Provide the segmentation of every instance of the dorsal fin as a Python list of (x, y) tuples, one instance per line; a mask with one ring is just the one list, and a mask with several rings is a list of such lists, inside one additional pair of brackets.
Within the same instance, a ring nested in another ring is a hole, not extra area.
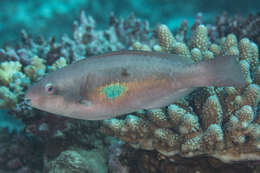
[(169, 59), (167, 58), (186, 64), (192, 64), (194, 63), (191, 58), (179, 55), (167, 53), (161, 52), (150, 51), (134, 50), (121, 50), (119, 51), (114, 51), (102, 54), (101, 55), (91, 56), (76, 62), (74, 63), (77, 63), (87, 59), (98, 58), (108, 58), (112, 56), (121, 55), (138, 55), (143, 56), (148, 58), (151, 57), (155, 57)]

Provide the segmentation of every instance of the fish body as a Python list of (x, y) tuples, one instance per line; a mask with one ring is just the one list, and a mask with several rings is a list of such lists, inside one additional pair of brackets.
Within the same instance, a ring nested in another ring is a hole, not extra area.
[(166, 106), (189, 94), (195, 87), (208, 86), (240, 86), (246, 84), (239, 65), (234, 56), (218, 57), (212, 60), (194, 64), (188, 58), (172, 54), (140, 51), (120, 51), (87, 58), (72, 64), (49, 74), (30, 88), (25, 97), (30, 101), (30, 106), (52, 113), (79, 119), (94, 120), (106, 119), (120, 115), (133, 112), (140, 109), (148, 109)]

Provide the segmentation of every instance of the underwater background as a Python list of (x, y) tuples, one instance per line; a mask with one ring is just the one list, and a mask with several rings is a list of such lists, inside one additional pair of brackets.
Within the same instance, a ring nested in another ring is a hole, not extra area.
[[(260, 70), (259, 57), (260, 35), (260, 1), (254, 0), (242, 1), (220, 0), (216, 1), (204, 0), (159, 0), (140, 0), (136, 1), (112, 0), (10, 0), (0, 0), (0, 7), (0, 159), (0, 173), (149, 173), (260, 173), (260, 114), (259, 110), (260, 92)], [(239, 62), (247, 83), (246, 87), (205, 87), (199, 88), (186, 97), (166, 107), (150, 110), (141, 110), (133, 113), (102, 121), (88, 121), (67, 118), (31, 108), (24, 99), (24, 94), (29, 87), (48, 73), (90, 56), (124, 49), (164, 52), (181, 55), (189, 58), (195, 63), (222, 55), (235, 55), (239, 57)]]
[(12, 0), (12, 2), (5, 0), (0, 1), (1, 8), (0, 19), (0, 33), (2, 37), (0, 44), (2, 44), (8, 40), (13, 41), (18, 40), (21, 29), (30, 30), (30, 33), (36, 35), (38, 34), (46, 37), (55, 36), (59, 38), (65, 33), (71, 35), (72, 33), (72, 23), (79, 15), (81, 10), (85, 11), (87, 15), (93, 16), (97, 23), (97, 28), (104, 28), (108, 23), (109, 15), (112, 11), (117, 16), (127, 17), (130, 13), (134, 13), (138, 18), (149, 21), (149, 23), (153, 26), (157, 23), (161, 23), (165, 24), (171, 28), (177, 27), (183, 19), (187, 20), (191, 26), (198, 12), (204, 13), (203, 16), (203, 20), (208, 23), (214, 23), (216, 17), (226, 11), (232, 16), (236, 14), (245, 15), (252, 13), (257, 13), (259, 9), (259, 3), (257, 0), (243, 1), (244, 0), (234, 1), (218, 0), (217, 2), (213, 2), (210, 0), (193, 0), (192, 2), (188, 0), (178, 1), (180, 0), (164, 0), (160, 1), (156, 0), (140, 0), (136, 1), (116, 0), (109, 1), (103, 0), (65, 0), (67, 1), (57, 0), (48, 1), (40, 0)]

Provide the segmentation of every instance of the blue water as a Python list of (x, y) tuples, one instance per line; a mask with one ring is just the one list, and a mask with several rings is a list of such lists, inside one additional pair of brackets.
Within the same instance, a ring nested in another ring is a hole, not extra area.
[(157, 23), (163, 23), (172, 28), (182, 20), (185, 19), (191, 22), (194, 22), (194, 16), (199, 12), (205, 13), (204, 18), (205, 22), (213, 22), (216, 16), (225, 11), (232, 15), (237, 14), (243, 14), (254, 13), (259, 10), (260, 4), (259, 0), (254, 0), (246, 1), (242, 0), (234, 1), (220, 0), (212, 2), (211, 0), (195, 0), (191, 1), (187, 0), (136, 0), (131, 1), (123, 0), (113, 0), (109, 1), (105, 0), (68, 0), (64, 1), (60, 0), (11, 0), (13, 1), (3, 0), (0, 3), (1, 14), (0, 12), (0, 34), (1, 36), (0, 45), (8, 41), (14, 41), (19, 39), (19, 34), (21, 29), (25, 29), (30, 31), (30, 33), (46, 36), (57, 36), (58, 39), (64, 33), (71, 34), (72, 23), (79, 15), (81, 10), (85, 10), (87, 14), (93, 16), (97, 22), (97, 27), (102, 28), (108, 25), (109, 12), (114, 12), (116, 16), (120, 16), (125, 17), (134, 12), (138, 18), (148, 20), (153, 25)]

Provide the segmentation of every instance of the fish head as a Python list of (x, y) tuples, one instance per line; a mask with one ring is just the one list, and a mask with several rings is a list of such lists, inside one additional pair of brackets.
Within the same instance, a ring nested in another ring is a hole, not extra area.
[(75, 83), (72, 83), (74, 82), (63, 77), (58, 73), (53, 72), (55, 73), (51, 74), (50, 74), (45, 77), (41, 80), (36, 83), (29, 88), (25, 96), (25, 99), (29, 105), (35, 108), (56, 114), (63, 114), (68, 109), (67, 106), (72, 104), (75, 100), (77, 88), (75, 88)]

